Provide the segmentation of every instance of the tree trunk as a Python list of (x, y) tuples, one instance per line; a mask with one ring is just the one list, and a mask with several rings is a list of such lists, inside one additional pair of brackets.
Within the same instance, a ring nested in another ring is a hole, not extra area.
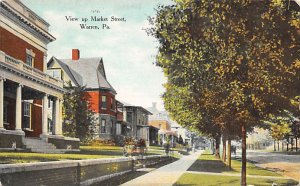
[(212, 148), (212, 153), (214, 156), (215, 152), (215, 141), (216, 140), (212, 139), (211, 150)]
[(279, 144), (279, 139), (277, 142), (278, 149), (277, 147), (278, 151), (280, 151)]
[(222, 139), (223, 147), (222, 151), (223, 151), (222, 155), (222, 159), (225, 164), (226, 160), (226, 139), (223, 135)]
[(291, 151), (295, 150), (294, 149), (294, 145), (293, 138), (291, 138)]
[(215, 157), (220, 158), (220, 148), (219, 150), (220, 142), (220, 137), (218, 137), (220, 136), (216, 137), (215, 142), (216, 140), (215, 145)]
[(276, 151), (276, 141), (274, 139), (274, 151)]
[(298, 150), (298, 141), (296, 136), (295, 140), (296, 146), (296, 153)]
[(242, 163), (241, 178), (241, 186), (246, 186), (246, 160), (247, 162), (246, 155), (246, 128), (245, 124), (242, 124), (241, 130), (242, 134)]
[(228, 138), (228, 142), (227, 153), (228, 159), (227, 157), (228, 166), (231, 170), (231, 140), (229, 136)]
[(282, 139), (281, 143), (282, 141), (282, 151), (284, 151), (284, 143)]
[(287, 151), (289, 151), (289, 138), (287, 138)]

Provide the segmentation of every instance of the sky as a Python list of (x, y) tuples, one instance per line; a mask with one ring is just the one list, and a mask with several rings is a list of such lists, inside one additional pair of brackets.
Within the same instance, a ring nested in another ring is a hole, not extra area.
[[(163, 84), (166, 80), (161, 69), (154, 65), (158, 47), (158, 43), (155, 38), (147, 35), (145, 29), (150, 27), (147, 18), (150, 16), (155, 16), (155, 9), (158, 4), (171, 4), (170, 0), (88, 0), (54, 0), (50, 1), (32, 0), (21, 0), (25, 5), (45, 20), (50, 24), (49, 32), (57, 39), (48, 45), (48, 60), (53, 56), (59, 59), (71, 58), (71, 49), (80, 49), (80, 58), (98, 57), (102, 57), (104, 62), (107, 79), (117, 92), (117, 99), (134, 105), (146, 107), (152, 106), (152, 102), (157, 102), (157, 107), (163, 111), (163, 103), (161, 96), (164, 91)], [(89, 20), (85, 24), (92, 26), (98, 26), (100, 29), (82, 29), (80, 25), (84, 23), (81, 18)], [(91, 16), (95, 16), (98, 18), (103, 18), (107, 17), (109, 21), (91, 21)], [(122, 18), (127, 21), (111, 21), (111, 16)], [(68, 21), (66, 17), (78, 18), (78, 21)], [(103, 24), (109, 25), (110, 29), (102, 29)]]

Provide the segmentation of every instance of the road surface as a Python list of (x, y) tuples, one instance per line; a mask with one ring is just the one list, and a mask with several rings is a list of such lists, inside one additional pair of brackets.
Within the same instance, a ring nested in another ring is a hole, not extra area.
[[(298, 181), (300, 180), (300, 155), (289, 155), (278, 153), (265, 152), (259, 151), (247, 150), (247, 159), (251, 161), (252, 161), (259, 166), (266, 168), (275, 170), (280, 172), (285, 175), (295, 179)], [(241, 152), (237, 152), (237, 156), (241, 156)]]

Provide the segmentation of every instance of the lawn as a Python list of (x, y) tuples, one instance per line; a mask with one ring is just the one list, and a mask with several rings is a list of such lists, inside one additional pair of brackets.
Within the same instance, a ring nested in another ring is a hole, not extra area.
[[(150, 154), (156, 154), (165, 155), (166, 153), (165, 154), (165, 149), (163, 147), (159, 146), (150, 146), (148, 149), (147, 153)], [(171, 156), (175, 158), (175, 159), (179, 159), (183, 156), (177, 152), (180, 150), (177, 148), (171, 148), (170, 155)]]
[[(106, 158), (123, 157), (123, 152), (122, 147), (116, 146), (80, 146), (80, 151), (78, 152), (70, 152), (63, 154), (46, 154), (42, 153), (20, 152), (0, 152), (0, 164), (11, 164), (20, 163), (41, 162), (53, 161), (68, 160), (74, 160), (91, 159)], [(161, 153), (154, 151), (150, 151), (145, 155), (156, 155)]]
[[(209, 175), (199, 174), (185, 173), (180, 178), (174, 185), (174, 186), (185, 185), (192, 185), (197, 186), (195, 185), (204, 186), (240, 186), (240, 177), (233, 176), (229, 176)], [(293, 186), (298, 184), (298, 182), (290, 179), (287, 180), (283, 179), (276, 179), (256, 178), (247, 178), (247, 185), (251, 185), (268, 186), (273, 185), (271, 184), (275, 182), (278, 185)]]
[[(232, 166), (231, 170), (226, 164), (219, 159), (217, 158), (213, 155), (206, 151), (201, 155), (198, 159), (189, 169), (189, 171), (209, 172), (220, 173), (228, 173), (235, 174), (233, 173), (239, 174), (241, 170), (241, 162), (237, 160), (232, 160)], [(250, 175), (274, 176), (281, 176), (281, 175), (275, 172), (258, 167), (251, 163), (247, 162), (247, 174)]]
[[(216, 186), (231, 186), (240, 185), (240, 178), (241, 162), (237, 160), (232, 160), (232, 167), (231, 169), (224, 163), (206, 150), (198, 159), (187, 171), (195, 171), (195, 173), (191, 173), (191, 172), (183, 174), (180, 178), (175, 185), (195, 185)], [(268, 178), (253, 178), (247, 177), (247, 184), (250, 185), (270, 186), (274, 181), (278, 185), (297, 185), (298, 183), (297, 181), (290, 179), (279, 179), (282, 177), (278, 173), (257, 167), (254, 164), (247, 162), (247, 174), (250, 175), (271, 176), (278, 177), (278, 179)], [(226, 175), (210, 175), (198, 173), (196, 172), (220, 173), (236, 174), (239, 176)]]

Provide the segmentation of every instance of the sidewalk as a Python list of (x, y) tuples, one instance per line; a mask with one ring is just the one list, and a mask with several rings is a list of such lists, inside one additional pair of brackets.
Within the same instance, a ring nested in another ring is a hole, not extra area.
[(172, 186), (188, 168), (196, 161), (199, 156), (203, 151), (199, 151), (197, 152), (187, 156), (182, 157), (181, 159), (177, 161), (162, 167), (132, 180), (121, 185), (122, 186)]

